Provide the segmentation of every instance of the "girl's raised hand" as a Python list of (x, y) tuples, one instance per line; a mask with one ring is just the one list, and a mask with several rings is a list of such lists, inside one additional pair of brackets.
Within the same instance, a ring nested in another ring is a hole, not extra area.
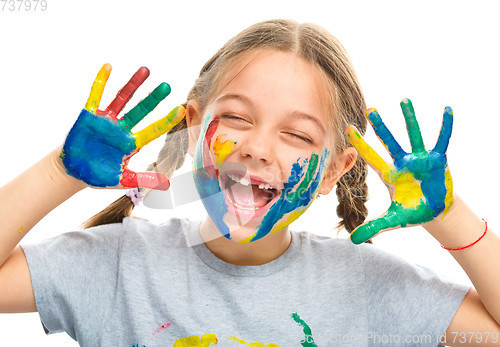
[(111, 72), (111, 64), (105, 64), (99, 72), (92, 86), (87, 103), (67, 136), (60, 156), (68, 174), (80, 180), (93, 187), (110, 188), (130, 188), (141, 187), (162, 190), (167, 190), (169, 186), (169, 179), (163, 174), (152, 172), (133, 172), (127, 168), (128, 161), (144, 146), (167, 132), (185, 116), (185, 109), (181, 106), (174, 108), (168, 115), (136, 133), (131, 132), (132, 128), (156, 107), (170, 92), (170, 86), (166, 83), (162, 83), (143, 100), (121, 118), (116, 118), (138, 88), (149, 77), (149, 70), (145, 67), (141, 67), (118, 93), (116, 97), (104, 111), (98, 109), (106, 82)]
[(391, 196), (392, 202), (388, 210), (382, 217), (367, 222), (356, 228), (351, 234), (351, 239), (354, 244), (359, 244), (368, 240), (380, 232), (386, 230), (429, 222), (442, 213), (446, 214), (453, 201), (453, 187), (451, 175), (447, 163), (446, 152), (452, 132), (453, 114), (451, 107), (446, 107), (444, 111), (442, 127), (435, 147), (429, 151), (425, 149), (422, 137), (412, 104), (409, 99), (403, 99), (400, 104), (403, 112), (412, 149), (411, 153), (405, 152), (394, 138), (375, 109), (368, 109), (365, 114), (377, 135), (389, 152), (393, 160), (393, 164), (386, 163), (364, 140), (357, 129), (351, 125), (347, 127), (346, 133), (351, 143), (359, 153), (378, 174), (388, 188)]

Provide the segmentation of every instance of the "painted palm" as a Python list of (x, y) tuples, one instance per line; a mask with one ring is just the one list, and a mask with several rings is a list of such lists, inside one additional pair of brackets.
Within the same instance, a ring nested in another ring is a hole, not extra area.
[(364, 140), (356, 128), (351, 125), (346, 129), (346, 133), (351, 143), (368, 163), (379, 175), (389, 190), (392, 202), (386, 214), (379, 218), (365, 223), (354, 230), (351, 234), (352, 243), (359, 244), (364, 242), (384, 230), (420, 224), (431, 221), (442, 213), (446, 214), (453, 201), (453, 187), (451, 175), (447, 163), (446, 152), (452, 132), (453, 114), (451, 107), (446, 107), (444, 111), (442, 127), (435, 147), (429, 151), (425, 149), (420, 130), (411, 101), (405, 98), (400, 104), (403, 112), (412, 149), (411, 153), (405, 152), (394, 138), (375, 109), (368, 109), (365, 114), (372, 126), (376, 134), (387, 149), (393, 160), (393, 164), (386, 163)]
[(142, 66), (118, 93), (115, 98), (104, 111), (98, 109), (106, 82), (111, 72), (111, 64), (105, 64), (99, 72), (92, 86), (87, 103), (67, 136), (60, 156), (68, 174), (94, 187), (111, 187), (122, 188), (141, 187), (165, 190), (169, 189), (169, 179), (162, 174), (153, 172), (133, 172), (127, 168), (129, 160), (144, 146), (167, 132), (184, 117), (185, 111), (182, 106), (176, 107), (166, 116), (136, 133), (131, 132), (132, 128), (156, 107), (170, 92), (170, 86), (166, 83), (162, 83), (145, 98), (119, 120), (118, 115), (139, 87), (149, 77), (149, 70)]

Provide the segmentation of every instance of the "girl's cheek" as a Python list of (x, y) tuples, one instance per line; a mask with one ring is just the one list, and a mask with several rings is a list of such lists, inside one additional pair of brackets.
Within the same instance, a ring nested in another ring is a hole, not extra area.
[(210, 146), (210, 151), (215, 163), (216, 163), (218, 170), (221, 166), (226, 159), (235, 149), (238, 141), (232, 136), (222, 129), (217, 129), (212, 139)]

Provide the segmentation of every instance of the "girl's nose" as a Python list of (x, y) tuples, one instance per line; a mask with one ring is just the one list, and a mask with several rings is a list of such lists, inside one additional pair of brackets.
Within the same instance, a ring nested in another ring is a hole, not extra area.
[(273, 161), (273, 139), (270, 138), (270, 136), (255, 136), (245, 139), (241, 144), (240, 151), (242, 156), (245, 158), (251, 158), (258, 161), (262, 161), (266, 163), (269, 163)]

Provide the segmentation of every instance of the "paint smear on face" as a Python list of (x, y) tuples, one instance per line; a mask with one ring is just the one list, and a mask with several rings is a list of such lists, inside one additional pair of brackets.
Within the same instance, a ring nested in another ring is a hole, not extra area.
[[(210, 122), (211, 115), (209, 114), (205, 119), (199, 139), (197, 144), (193, 161), (193, 177), (199, 195), (205, 208), (221, 234), (230, 239), (230, 231), (228, 227), (223, 221), (223, 216), (227, 214), (228, 210), (227, 206), (224, 200), (224, 195), (218, 181), (218, 170), (212, 161), (209, 151), (209, 146), (219, 123), (219, 119), (215, 118)], [(225, 154), (220, 154), (221, 159)], [(223, 148), (222, 144), (217, 148)]]
[(184, 338), (179, 339), (174, 342), (174, 347), (206, 347), (213, 346), (217, 344), (218, 344), (218, 340), (215, 334), (205, 334), (200, 337), (195, 335)]
[[(221, 234), (231, 240), (230, 229), (225, 219), (228, 214), (228, 208), (224, 192), (219, 183), (219, 171), (223, 165), (230, 164), (225, 162), (226, 157), (234, 150), (237, 142), (229, 140), (223, 140), (223, 134), (217, 136), (211, 149), (210, 145), (219, 123), (219, 118), (210, 119), (210, 113), (205, 119), (199, 140), (197, 144), (193, 162), (193, 174), (196, 187), (206, 210)], [(284, 228), (302, 215), (312, 202), (318, 193), (325, 167), (325, 161), (330, 152), (324, 149), (320, 159), (314, 152), (308, 159), (297, 158), (297, 162), (293, 164), (288, 180), (284, 185), (280, 196), (269, 209), (255, 233), (238, 242), (242, 243), (253, 242), (265, 236), (271, 232), (275, 232)]]
[(271, 232), (275, 232), (287, 226), (303, 214), (314, 200), (318, 193), (324, 170), (325, 161), (329, 152), (324, 148), (318, 167), (318, 155), (313, 153), (308, 160), (304, 160), (302, 165), (299, 164), (300, 158), (292, 167), (291, 173), (281, 192), (280, 198), (273, 204), (268, 212), (265, 216), (258, 230), (251, 238), (248, 242), (254, 241), (259, 239)]
[(19, 233), (22, 233), (23, 227), (21, 227), (19, 231)]

